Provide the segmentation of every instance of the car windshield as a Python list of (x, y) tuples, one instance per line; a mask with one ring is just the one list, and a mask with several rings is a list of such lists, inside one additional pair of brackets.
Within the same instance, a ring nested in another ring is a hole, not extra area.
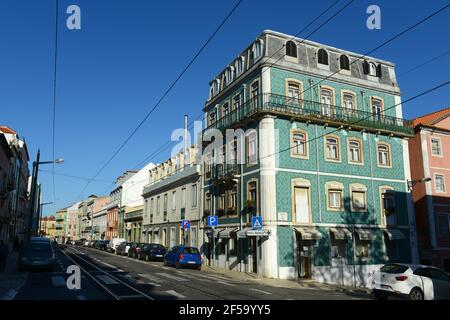
[(162, 245), (158, 244), (151, 244), (150, 247), (152, 249), (164, 249), (164, 247)]
[(401, 265), (397, 264), (385, 264), (380, 270), (381, 272), (388, 273), (395, 273), (393, 274), (404, 273), (408, 268), (408, 266)]
[(31, 243), (26, 247), (25, 252), (27, 253), (31, 253), (42, 252), (49, 253), (52, 251), (51, 248), (50, 244), (46, 243), (39, 243), (35, 242), (37, 243)]
[(188, 254), (199, 254), (199, 252), (197, 248), (190, 247), (186, 247), (182, 249), (183, 253)]

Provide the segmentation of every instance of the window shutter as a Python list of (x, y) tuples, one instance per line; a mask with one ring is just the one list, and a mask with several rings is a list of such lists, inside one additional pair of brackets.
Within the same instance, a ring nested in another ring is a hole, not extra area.
[(380, 79), (382, 75), (381, 64), (378, 64), (377, 69), (377, 77), (380, 77)]
[(366, 61), (364, 61), (363, 64), (363, 70), (364, 74), (369, 74), (369, 63)]

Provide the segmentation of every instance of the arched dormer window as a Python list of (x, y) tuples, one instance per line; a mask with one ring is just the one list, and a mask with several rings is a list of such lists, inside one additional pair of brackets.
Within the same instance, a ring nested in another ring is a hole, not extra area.
[(243, 73), (243, 72), (245, 68), (245, 59), (244, 57), (240, 57), (236, 60), (235, 64), (235, 68), (236, 72), (235, 71), (236, 76), (238, 76)]
[(340, 58), (340, 69), (345, 70), (350, 70), (350, 63), (349, 58), (345, 55), (341, 55)]
[(292, 41), (288, 41), (286, 44), (286, 56), (295, 57), (296, 59), (297, 55), (297, 48), (296, 44)]
[(220, 90), (220, 79), (215, 79), (213, 83), (214, 89), (214, 94), (217, 94)]
[(318, 52), (318, 62), (319, 64), (328, 65), (328, 53), (323, 49), (319, 49)]
[(252, 52), (253, 50), (253, 58), (255, 62), (257, 60), (262, 56), (263, 52), (263, 41), (260, 39), (259, 39), (254, 43), (253, 47)]

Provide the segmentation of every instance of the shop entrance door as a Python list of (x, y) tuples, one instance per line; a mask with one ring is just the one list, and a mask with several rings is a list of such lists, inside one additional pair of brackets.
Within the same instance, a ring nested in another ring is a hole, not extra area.
[(310, 240), (301, 240), (301, 236), (297, 235), (298, 267), (298, 274), (299, 278), (307, 279), (311, 279), (312, 273), (312, 250), (313, 246)]

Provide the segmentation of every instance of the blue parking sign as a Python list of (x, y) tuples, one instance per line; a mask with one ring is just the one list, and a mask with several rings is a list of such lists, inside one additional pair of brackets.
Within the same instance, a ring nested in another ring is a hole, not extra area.
[(208, 226), (213, 227), (217, 227), (218, 225), (218, 217), (216, 216), (208, 216), (207, 221)]
[(262, 216), (253, 216), (252, 219), (252, 229), (256, 230), (257, 229), (262, 229)]

